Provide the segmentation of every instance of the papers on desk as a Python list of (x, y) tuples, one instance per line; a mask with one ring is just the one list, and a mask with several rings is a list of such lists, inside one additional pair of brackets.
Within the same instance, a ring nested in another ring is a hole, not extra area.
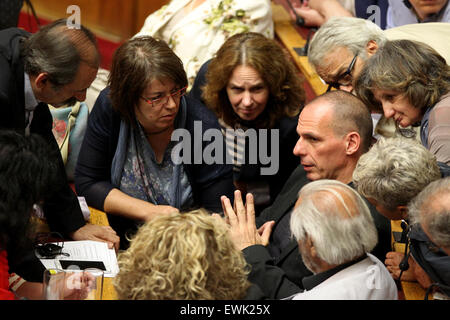
[[(37, 252), (36, 254), (47, 270), (48, 269), (64, 269), (68, 267), (68, 260), (71, 264), (83, 266), (90, 263), (94, 265), (102, 262), (105, 268), (104, 277), (115, 277), (119, 271), (116, 254), (114, 249), (109, 249), (107, 243), (103, 242), (86, 240), (87, 241), (65, 241), (61, 252), (69, 254), (69, 256), (59, 255), (53, 259), (42, 259)], [(61, 245), (61, 241), (53, 244)]]

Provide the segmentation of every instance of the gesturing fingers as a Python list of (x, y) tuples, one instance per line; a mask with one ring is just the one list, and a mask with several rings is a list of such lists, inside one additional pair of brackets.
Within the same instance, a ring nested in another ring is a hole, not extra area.
[(234, 226), (238, 224), (238, 222), (236, 214), (233, 209), (231, 205), (231, 203), (228, 197), (224, 196), (222, 196), (221, 199), (223, 210), (228, 223), (232, 226)]
[(255, 217), (254, 200), (253, 196), (251, 193), (247, 193), (246, 198), (246, 202), (245, 206), (246, 216), (247, 222), (249, 226), (254, 227), (255, 225)]
[(234, 200), (235, 212), (240, 223), (244, 223), (247, 221), (246, 212), (246, 205), (245, 207), (242, 199), (241, 192), (238, 190), (236, 190), (234, 194)]
[(237, 190), (234, 194), (234, 202), (232, 207), (231, 202), (227, 197), (223, 196), (221, 198), (222, 205), (225, 215), (229, 220), (231, 238), (236, 247), (240, 250), (252, 245), (259, 244), (267, 245), (270, 235), (272, 224), (266, 224), (265, 230), (261, 230), (262, 234), (259, 234), (255, 224), (255, 218), (254, 199), (252, 194), (246, 194), (245, 205), (241, 195), (241, 192)]

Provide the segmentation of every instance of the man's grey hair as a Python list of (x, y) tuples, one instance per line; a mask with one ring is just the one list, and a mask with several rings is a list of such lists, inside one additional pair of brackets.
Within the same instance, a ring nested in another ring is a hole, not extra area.
[(83, 62), (94, 68), (99, 68), (100, 57), (95, 36), (90, 30), (81, 25), (78, 29), (72, 29), (68, 27), (66, 19), (59, 19), (44, 27), (23, 41), (24, 68), (26, 73), (34, 76), (44, 72), (48, 74), (50, 82), (57, 88), (70, 83), (75, 79), (80, 63)]
[(417, 141), (413, 139), (402, 138), (382, 138), (375, 143), (368, 152), (362, 155), (359, 160), (353, 173), (353, 182), (358, 192), (367, 198), (372, 198), (379, 204), (388, 210), (394, 210), (399, 206), (407, 206), (410, 201), (424, 188), (431, 182), (440, 179), (441, 175), (435, 156)]
[(450, 247), (450, 177), (446, 177), (433, 182), (426, 187), (413, 199), (409, 205), (409, 216), (411, 224), (420, 224), (424, 228), (425, 228), (435, 244), (441, 247)]
[(302, 241), (308, 236), (312, 241), (316, 249), (319, 258), (329, 264), (338, 265), (351, 261), (373, 250), (378, 240), (378, 235), (374, 222), (367, 205), (361, 196), (349, 186), (336, 180), (323, 179), (308, 183), (300, 190), (299, 195), (300, 202), (291, 215), (290, 226), (292, 234), (297, 241)]
[(338, 48), (344, 47), (351, 51), (354, 55), (357, 54), (362, 59), (367, 60), (367, 56), (365, 48), (369, 41), (373, 40), (377, 43), (379, 47), (383, 46), (387, 39), (382, 29), (370, 20), (352, 17), (333, 17), (320, 27), (311, 40), (308, 53), (308, 59), (312, 66), (316, 68), (323, 65), (325, 57)]

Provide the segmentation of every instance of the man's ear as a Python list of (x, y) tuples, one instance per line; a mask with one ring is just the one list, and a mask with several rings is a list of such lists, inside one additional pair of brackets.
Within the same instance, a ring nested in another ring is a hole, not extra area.
[(358, 152), (360, 148), (361, 143), (361, 139), (359, 134), (358, 133), (353, 131), (347, 134), (345, 144), (346, 142), (346, 154), (348, 155), (352, 155)]
[(310, 253), (313, 258), (317, 258), (317, 253), (316, 249), (314, 245), (313, 244), (310, 248)]
[(379, 47), (378, 46), (377, 42), (373, 40), (370, 40), (366, 45), (366, 52), (369, 57), (370, 57), (374, 54), (375, 54)]
[(317, 252), (313, 242), (310, 236), (308, 234), (304, 240), (305, 242), (306, 240), (306, 248), (308, 249), (310, 256), (316, 258), (317, 256)]
[(36, 88), (41, 89), (45, 88), (49, 83), (49, 78), (47, 73), (39, 73), (34, 80), (34, 81)]

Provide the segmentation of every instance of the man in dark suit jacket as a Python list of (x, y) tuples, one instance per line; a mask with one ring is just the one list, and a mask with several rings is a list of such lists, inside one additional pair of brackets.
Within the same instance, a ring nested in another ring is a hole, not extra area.
[[(99, 63), (99, 56), (95, 38), (91, 32), (83, 27), (71, 29), (67, 26), (66, 20), (62, 19), (44, 27), (38, 32), (30, 36), (28, 32), (15, 28), (11, 28), (0, 31), (0, 129), (12, 129), (25, 134), (34, 133), (40, 134), (54, 148), (59, 148), (52, 132), (52, 118), (47, 103), (57, 107), (76, 100), (83, 101), (86, 96), (86, 90), (95, 78)], [(50, 229), (74, 240), (82, 240), (89, 239), (109, 242), (110, 247), (118, 245), (119, 240), (112, 228), (90, 225), (85, 223), (77, 197), (68, 184), (65, 173), (62, 158), (59, 158), (60, 178), (58, 190), (44, 199), (43, 210)], [(10, 272), (15, 272), (30, 281), (42, 281), (42, 266), (31, 253), (28, 261), (34, 261), (34, 269), (15, 258), (12, 262)]]
[[(267, 297), (274, 299), (284, 298), (299, 292), (304, 288), (302, 278), (312, 274), (303, 263), (297, 243), (290, 233), (290, 216), (302, 186), (311, 181), (322, 179), (334, 179), (352, 186), (352, 174), (360, 156), (370, 148), (372, 140), (372, 121), (369, 111), (360, 100), (351, 94), (343, 91), (331, 91), (315, 99), (305, 106), (299, 117), (297, 131), (300, 137), (293, 153), (300, 157), (300, 166), (294, 171), (271, 207), (265, 209), (257, 219), (249, 212), (242, 214), (245, 210), (239, 191), (235, 193), (235, 209), (233, 210), (230, 202), (226, 197), (222, 197), (224, 211), (230, 221), (233, 220), (231, 234), (236, 246), (242, 250), (247, 261), (251, 266), (249, 280), (259, 286)], [(390, 223), (386, 218), (376, 211), (375, 207), (367, 201), (378, 232), (378, 243), (372, 253), (383, 261), (387, 252), (390, 251)]]

